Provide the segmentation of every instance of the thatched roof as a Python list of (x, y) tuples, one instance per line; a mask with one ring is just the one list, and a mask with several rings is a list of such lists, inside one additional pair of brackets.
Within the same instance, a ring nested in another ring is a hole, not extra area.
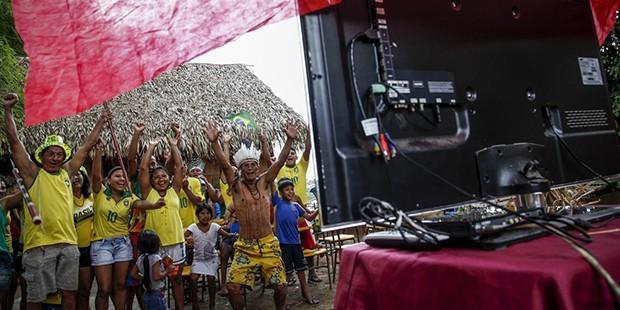
[[(135, 123), (141, 122), (147, 125), (140, 143), (140, 150), (144, 149), (150, 140), (170, 134), (169, 126), (171, 122), (180, 123), (183, 130), (183, 139), (181, 150), (185, 158), (211, 158), (212, 150), (203, 131), (208, 120), (214, 120), (223, 131), (231, 134), (233, 147), (239, 144), (240, 138), (249, 137), (256, 141), (257, 130), (235, 124), (224, 118), (232, 113), (249, 112), (264, 135), (271, 141), (282, 141), (286, 138), (283, 130), (286, 120), (290, 119), (301, 125), (303, 119), (280, 99), (244, 65), (185, 64), (160, 76), (136, 89), (115, 98), (108, 103), (114, 116), (113, 127), (126, 156)], [(98, 118), (103, 106), (99, 105), (76, 116), (64, 118), (21, 130), (23, 141), (28, 151), (32, 153), (48, 134), (61, 134), (73, 148), (83, 142)], [(105, 154), (110, 157), (113, 153), (109, 130), (103, 129), (102, 138), (106, 144)], [(158, 148), (157, 152), (161, 154), (163, 148)], [(4, 145), (2, 152), (7, 152)]]

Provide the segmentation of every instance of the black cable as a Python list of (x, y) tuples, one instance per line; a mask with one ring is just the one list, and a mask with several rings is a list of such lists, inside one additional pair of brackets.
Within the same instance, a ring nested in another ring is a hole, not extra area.
[(362, 114), (363, 119), (367, 119), (366, 114), (363, 108), (356, 77), (355, 68), (355, 60), (354, 56), (355, 44), (360, 37), (366, 33), (364, 32), (360, 32), (353, 36), (347, 47), (349, 54), (350, 66), (350, 70), (351, 80), (353, 85), (355, 97), (354, 99), (356, 102), (359, 109)]
[(406, 213), (386, 202), (373, 197), (363, 197), (358, 204), (360, 213), (367, 223), (378, 226), (398, 230), (404, 241), (411, 241), (406, 237), (405, 232), (409, 233), (417, 237), (419, 241), (425, 243), (430, 246), (439, 247), (440, 245), (439, 240), (435, 234), (443, 234), (430, 230), (418, 221), (409, 217)]

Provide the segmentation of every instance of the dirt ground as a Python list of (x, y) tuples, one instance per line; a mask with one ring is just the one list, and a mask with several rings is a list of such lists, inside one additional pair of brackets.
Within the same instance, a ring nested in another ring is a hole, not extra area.
[[(312, 295), (320, 300), (319, 305), (310, 305), (305, 303), (302, 299), (300, 289), (298, 284), (288, 287), (288, 293), (287, 302), (292, 309), (323, 310), (328, 310), (333, 309), (333, 300), (335, 292), (335, 284), (332, 285), (332, 290), (329, 289), (328, 276), (326, 270), (322, 268), (317, 270), (317, 273), (322, 280), (320, 283), (311, 283), (310, 288)], [(246, 297), (246, 310), (269, 309), (274, 309), (273, 294), (273, 290), (267, 289), (263, 291), (260, 286), (254, 290), (249, 292)], [(227, 298), (216, 295), (216, 309), (232, 309)], [(94, 310), (94, 304), (96, 292), (96, 282), (93, 285), (90, 302), (90, 308)], [(205, 301), (200, 304), (200, 309), (208, 309), (208, 294), (205, 290)], [(18, 291), (13, 309), (19, 310), (20, 294)], [(133, 309), (140, 309), (135, 301)], [(191, 305), (186, 305), (184, 309), (191, 309)], [(113, 309), (112, 304), (108, 309)], [(198, 298), (200, 299), (200, 289)]]
[[(310, 289), (313, 297), (318, 298), (320, 302), (318, 305), (309, 305), (303, 301), (300, 288), (298, 284), (288, 287), (287, 303), (292, 309), (321, 310), (329, 310), (333, 309), (333, 303), (335, 292), (335, 283), (330, 291), (329, 286), (327, 273), (324, 268), (316, 271), (323, 282), (317, 283), (310, 283)], [(266, 289), (263, 294), (261, 287), (249, 293), (246, 298), (246, 309), (250, 310), (267, 309), (274, 309), (273, 294), (273, 290)], [(216, 299), (216, 309), (232, 309), (229, 304), (227, 299), (218, 296)], [(201, 309), (208, 309), (207, 304), (201, 304)]]

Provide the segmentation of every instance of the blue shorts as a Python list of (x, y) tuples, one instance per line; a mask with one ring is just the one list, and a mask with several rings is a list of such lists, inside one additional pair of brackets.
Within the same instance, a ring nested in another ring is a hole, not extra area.
[(13, 271), (12, 266), (12, 260), (10, 255), (6, 252), (0, 252), (0, 292), (7, 292), (10, 287), (10, 282)]
[(122, 236), (124, 237), (119, 237), (99, 240), (91, 243), (91, 247), (90, 251), (91, 257), (91, 266), (99, 266), (108, 265), (120, 262), (127, 262), (131, 261), (133, 253), (132, 252), (132, 247), (128, 236)]

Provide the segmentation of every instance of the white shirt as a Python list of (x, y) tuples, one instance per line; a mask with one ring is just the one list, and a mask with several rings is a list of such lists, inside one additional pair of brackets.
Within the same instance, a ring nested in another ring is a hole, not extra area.
[(215, 248), (220, 227), (221, 226), (215, 223), (211, 223), (207, 232), (203, 232), (196, 223), (190, 225), (190, 226), (186, 229), (192, 233), (194, 244), (194, 258), (202, 260), (209, 259), (217, 256), (216, 248)]

